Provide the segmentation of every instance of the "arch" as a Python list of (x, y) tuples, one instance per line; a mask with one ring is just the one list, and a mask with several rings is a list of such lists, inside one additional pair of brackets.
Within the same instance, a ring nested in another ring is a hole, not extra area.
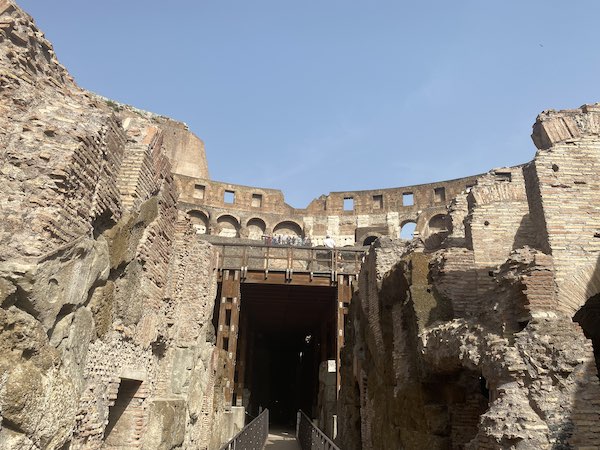
[(449, 230), (448, 229), (448, 223), (447, 225), (448, 217), (446, 214), (437, 214), (430, 219), (428, 223), (428, 227), (431, 233), (435, 233)]
[(417, 225), (415, 221), (407, 221), (402, 224), (400, 232), (400, 238), (406, 240), (412, 240), (414, 236), (415, 230)]
[(585, 337), (591, 340), (593, 349), (597, 371), (600, 375), (600, 294), (596, 294), (588, 299), (584, 305), (579, 309), (573, 317), (573, 321), (577, 322), (581, 327), (584, 333)]
[(303, 233), (302, 228), (298, 223), (291, 221), (284, 221), (279, 223), (275, 226), (273, 230), (273, 234), (283, 235), (290, 236), (302, 237)]
[(259, 218), (252, 218), (248, 220), (246, 227), (248, 232), (248, 238), (255, 240), (261, 240), (263, 235), (265, 234), (266, 226), (265, 222)]
[(239, 237), (239, 232), (240, 226), (238, 220), (234, 217), (230, 215), (222, 215), (217, 219), (217, 223), (219, 226), (219, 231), (218, 235), (225, 237)]
[(561, 283), (558, 283), (558, 288), (557, 309), (560, 311), (572, 316), (583, 306), (590, 297), (600, 294), (600, 260), (594, 258), (594, 260), (589, 260), (568, 272)]
[(207, 234), (208, 230), (209, 220), (209, 215), (199, 210), (191, 210), (186, 213), (190, 219), (192, 226), (197, 234)]
[(363, 246), (369, 246), (379, 238), (381, 236), (375, 235), (370, 235), (365, 238), (363, 242)]

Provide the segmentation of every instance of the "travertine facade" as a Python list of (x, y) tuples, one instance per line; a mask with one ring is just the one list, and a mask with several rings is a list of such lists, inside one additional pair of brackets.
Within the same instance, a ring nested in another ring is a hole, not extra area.
[(436, 183), (387, 189), (330, 193), (312, 201), (307, 208), (297, 209), (287, 205), (282, 192), (277, 190), (236, 185), (198, 178), (176, 175), (176, 182), (181, 193), (180, 208), (192, 221), (198, 233), (228, 237), (237, 237), (261, 240), (263, 235), (286, 235), (309, 237), (314, 245), (321, 245), (327, 235), (331, 236), (338, 246), (367, 245), (378, 237), (387, 236), (398, 238), (404, 237), (403, 227), (413, 225), (415, 233), (425, 238), (446, 229), (446, 209), (451, 199), (475, 184), (476, 176)]
[[(223, 392), (235, 382), (225, 373), (236, 357), (216, 349), (212, 322), (217, 286), (214, 248), (206, 241), (217, 236), (254, 244), (265, 235), (309, 236), (316, 245), (329, 233), (340, 246), (373, 244), (363, 264), (344, 330), (345, 302), (335, 299), (345, 345), (342, 351), (341, 387), (336, 400), (336, 368), (321, 362), (316, 415), (327, 433), (334, 434), (331, 412), (337, 408), (337, 440), (343, 449), (600, 449), (600, 272), (597, 265), (600, 254), (600, 105), (588, 105), (576, 110), (540, 114), (532, 138), (539, 149), (533, 162), (458, 180), (381, 190), (337, 192), (316, 199), (303, 210), (288, 206), (281, 191), (228, 184), (210, 180), (202, 142), (181, 123), (116, 103), (80, 89), (55, 58), (52, 48), (32, 21), (12, 0), (0, 0), (0, 249), (0, 449), (216, 449), (237, 431)], [(401, 231), (408, 222), (416, 225), (416, 239), (403, 241)]]

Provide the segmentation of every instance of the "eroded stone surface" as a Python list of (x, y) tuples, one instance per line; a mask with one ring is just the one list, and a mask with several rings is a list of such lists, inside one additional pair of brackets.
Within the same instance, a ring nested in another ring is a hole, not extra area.
[[(0, 146), (1, 150), (0, 187), (2, 191), (0, 234), (0, 282), (2, 307), (0, 311), (0, 447), (4, 449), (115, 448), (138, 448), (148, 427), (148, 448), (214, 448), (221, 443), (219, 426), (223, 409), (219, 379), (220, 356), (215, 350), (208, 331), (216, 289), (210, 244), (199, 242), (185, 223), (177, 224), (177, 195), (170, 158), (193, 176), (208, 176), (206, 167), (191, 172), (183, 166), (186, 158), (205, 158), (201, 142), (182, 124), (117, 104), (80, 89), (56, 59), (52, 48), (27, 14), (9, 0), (0, 0)], [(186, 353), (185, 364), (175, 363), (179, 353)], [(200, 291), (186, 290), (188, 285), (199, 287)]]
[(600, 323), (596, 305), (598, 252), (593, 230), (600, 226), (591, 192), (597, 193), (590, 163), (599, 159), (595, 105), (575, 111), (542, 114), (534, 128), (534, 141), (541, 147), (535, 159), (524, 167), (497, 169), (479, 178), (470, 192), (456, 198), (450, 206), (451, 229), (437, 251), (418, 245), (399, 247), (397, 243), (381, 240), (371, 250), (363, 267), (349, 317), (351, 327), (342, 360), (342, 387), (337, 411), (341, 420), (338, 440), (344, 449), (461, 449), (548, 449), (597, 448), (600, 444), (600, 387), (594, 349), (599, 344), (594, 330)]

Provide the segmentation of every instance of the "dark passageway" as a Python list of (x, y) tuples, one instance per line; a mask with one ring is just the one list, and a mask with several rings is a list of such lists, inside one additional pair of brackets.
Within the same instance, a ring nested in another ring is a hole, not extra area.
[(271, 424), (293, 427), (298, 408), (311, 413), (317, 404), (319, 364), (323, 361), (335, 358), (336, 294), (335, 288), (320, 286), (277, 285), (263, 284), (243, 284), (241, 290), (240, 334), (241, 338), (238, 347), (238, 354), (245, 362), (245, 371), (237, 376), (243, 378), (244, 392), (244, 404), (251, 415), (257, 415), (260, 408), (269, 408)]
[(313, 398), (317, 393), (318, 355), (315, 351), (315, 345), (311, 343), (307, 344), (303, 335), (296, 333), (260, 333), (255, 342), (254, 357), (253, 381), (250, 387), (252, 393), (250, 400), (252, 406), (260, 405), (269, 409), (271, 424), (290, 426), (294, 424), (296, 411), (302, 409), (310, 411), (312, 407)]

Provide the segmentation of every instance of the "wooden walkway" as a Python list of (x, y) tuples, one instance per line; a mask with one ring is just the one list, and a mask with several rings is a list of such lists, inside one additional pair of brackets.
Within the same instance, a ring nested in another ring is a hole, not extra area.
[(267, 442), (264, 450), (300, 450), (300, 447), (296, 440), (295, 435), (293, 430), (271, 430), (269, 434)]

